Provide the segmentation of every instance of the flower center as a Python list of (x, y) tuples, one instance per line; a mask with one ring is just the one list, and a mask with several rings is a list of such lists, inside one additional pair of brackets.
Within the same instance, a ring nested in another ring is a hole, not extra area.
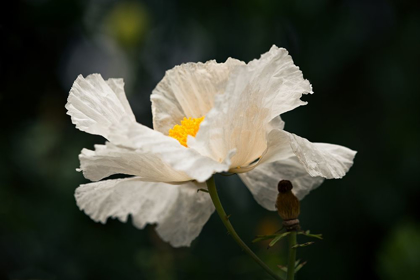
[(180, 144), (188, 148), (187, 143), (187, 139), (188, 135), (195, 137), (197, 132), (198, 132), (200, 125), (200, 123), (204, 120), (204, 116), (200, 118), (189, 118), (183, 117), (185, 118), (181, 121), (181, 125), (176, 125), (171, 129), (169, 131), (169, 136), (176, 139), (180, 142)]

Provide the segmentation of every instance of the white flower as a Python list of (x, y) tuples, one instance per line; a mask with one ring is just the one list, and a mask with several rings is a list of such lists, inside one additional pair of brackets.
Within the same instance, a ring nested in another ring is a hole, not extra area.
[[(209, 62), (181, 64), (168, 71), (151, 95), (154, 130), (137, 123), (124, 93), (122, 79), (110, 79), (106, 81), (98, 74), (77, 78), (71, 90), (66, 107), (73, 123), (82, 131), (103, 136), (109, 141), (104, 145), (95, 145), (95, 151), (83, 149), (80, 155), (81, 170), (87, 179), (98, 182), (82, 185), (77, 189), (75, 194), (78, 206), (94, 220), (105, 223), (108, 217), (117, 218), (125, 223), (130, 213), (135, 226), (141, 229), (147, 224), (157, 224), (156, 230), (160, 237), (174, 246), (189, 246), (214, 211), (214, 207), (207, 193), (197, 192), (197, 188), (206, 188), (205, 181), (215, 173), (224, 172), (238, 173), (259, 204), (269, 210), (275, 210), (278, 180), (287, 179), (293, 182), (295, 195), (300, 199), (322, 183), (323, 178), (342, 178), (351, 166), (356, 152), (338, 145), (315, 143), (283, 130), (284, 124), (279, 115), (307, 103), (300, 100), (302, 94), (312, 93), (310, 82), (306, 80), (285, 49), (274, 46), (266, 53), (247, 64), (230, 58), (224, 63)], [(134, 175), (133, 178), (98, 181), (116, 173)]]

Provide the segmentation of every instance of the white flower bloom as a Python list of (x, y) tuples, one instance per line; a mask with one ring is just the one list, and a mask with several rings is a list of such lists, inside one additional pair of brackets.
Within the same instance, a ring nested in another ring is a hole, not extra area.
[[(147, 224), (158, 224), (156, 229), (161, 238), (175, 246), (189, 246), (215, 209), (207, 193), (197, 192), (197, 188), (206, 188), (205, 181), (215, 173), (224, 172), (238, 173), (259, 204), (269, 210), (275, 210), (275, 200), (277, 196), (277, 183), (283, 178), (293, 182), (295, 195), (300, 199), (322, 183), (323, 178), (342, 178), (351, 166), (356, 152), (338, 145), (315, 143), (283, 130), (284, 124), (279, 115), (307, 103), (300, 100), (302, 94), (312, 93), (311, 86), (294, 63), (286, 50), (274, 46), (266, 53), (247, 64), (230, 58), (224, 63), (209, 62), (181, 64), (168, 71), (151, 95), (154, 130), (137, 123), (125, 95), (122, 79), (110, 79), (106, 81), (98, 74), (77, 78), (71, 90), (66, 107), (73, 123), (82, 131), (103, 136), (109, 141), (104, 145), (96, 145), (94, 151), (83, 149), (80, 155), (81, 170), (87, 179), (98, 182), (82, 185), (77, 189), (75, 194), (78, 206), (94, 220), (105, 223), (109, 216), (125, 222), (130, 213), (135, 226), (141, 229)], [(127, 179), (98, 181), (116, 173), (134, 175)]]

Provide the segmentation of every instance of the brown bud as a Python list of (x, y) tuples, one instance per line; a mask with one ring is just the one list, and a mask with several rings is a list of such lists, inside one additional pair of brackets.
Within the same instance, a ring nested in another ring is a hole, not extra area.
[(296, 197), (291, 190), (293, 187), (290, 181), (286, 180), (283, 180), (278, 183), (278, 188), (279, 192), (276, 203), (276, 207), (281, 218), (285, 221), (297, 219), (300, 213), (300, 202)]
[(281, 180), (278, 184), (278, 191), (282, 193), (285, 193), (292, 190), (293, 187), (290, 181), (286, 180)]

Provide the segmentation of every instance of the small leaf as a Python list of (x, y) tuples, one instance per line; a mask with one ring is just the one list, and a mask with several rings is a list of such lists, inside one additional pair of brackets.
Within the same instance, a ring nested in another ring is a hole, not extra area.
[(301, 244), (297, 244), (291, 247), (294, 249), (296, 248), (305, 247), (313, 244), (316, 242), (309, 242)]
[(283, 225), (280, 229), (275, 232), (275, 234), (279, 233), (280, 232), (284, 229), (284, 227)]
[(291, 233), (292, 232), (287, 232), (280, 234), (275, 237), (269, 244), (268, 246), (270, 247), (274, 246), (277, 242)]
[(282, 265), (277, 265), (281, 270), (287, 273), (287, 267)]
[(252, 241), (253, 243), (258, 242), (264, 240), (272, 239), (276, 237), (278, 235), (276, 234), (272, 235), (257, 235), (255, 239)]
[[(307, 263), (306, 261), (302, 263), (300, 263), (300, 260), (297, 260), (295, 263), (295, 274)], [(287, 273), (287, 266), (281, 265), (277, 265), (279, 269), (280, 268), (284, 273)]]
[(310, 231), (308, 230), (306, 231), (297, 232), (299, 233), (297, 234), (305, 235), (305, 236), (314, 238), (321, 239), (322, 241), (323, 237), (322, 239), (322, 234), (310, 234)]
[(306, 261), (296, 266), (295, 270), (295, 274), (308, 262)]
[(278, 273), (281, 278), (282, 279), (286, 279), (287, 277), (287, 268), (286, 266), (278, 265), (278, 266), (280, 269), (281, 270), (277, 272), (280, 272)]

